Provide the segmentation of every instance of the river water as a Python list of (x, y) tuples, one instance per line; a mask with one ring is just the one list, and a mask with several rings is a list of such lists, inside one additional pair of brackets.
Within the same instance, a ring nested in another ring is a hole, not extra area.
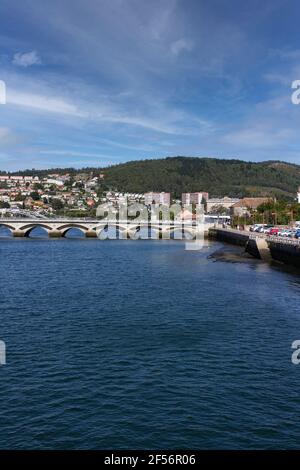
[[(217, 243), (208, 243), (201, 251), (186, 251), (182, 241), (149, 241), (115, 240), (107, 241), (76, 239), (49, 240), (42, 239), (0, 239), (0, 339), (6, 342), (6, 365), (0, 366), (0, 449), (247, 449), (298, 448), (300, 440), (300, 367), (291, 363), (291, 343), (300, 337), (300, 275), (253, 260), (235, 257), (237, 249)], [(228, 252), (231, 256), (210, 256), (217, 250)]]

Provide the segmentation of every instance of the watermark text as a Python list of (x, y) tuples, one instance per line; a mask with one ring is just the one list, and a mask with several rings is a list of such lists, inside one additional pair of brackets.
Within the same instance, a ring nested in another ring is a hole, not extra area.
[(6, 365), (6, 346), (5, 342), (0, 340), (0, 366), (2, 365)]
[(0, 105), (3, 104), (3, 105), (6, 104), (6, 85), (4, 81), (2, 80), (0, 80)]

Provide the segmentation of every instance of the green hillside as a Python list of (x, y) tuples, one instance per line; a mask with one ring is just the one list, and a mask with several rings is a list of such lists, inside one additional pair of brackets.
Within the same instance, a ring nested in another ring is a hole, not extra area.
[(210, 197), (227, 195), (232, 197), (255, 196), (274, 196), (293, 199), (300, 183), (300, 166), (282, 162), (272, 161), (257, 163), (211, 158), (171, 157), (171, 158), (136, 161), (116, 165), (104, 170), (105, 176), (105, 182), (108, 186), (117, 187), (119, 191), (142, 192), (153, 190), (158, 191), (169, 191), (174, 195), (179, 197), (182, 192), (197, 191), (209, 191)]

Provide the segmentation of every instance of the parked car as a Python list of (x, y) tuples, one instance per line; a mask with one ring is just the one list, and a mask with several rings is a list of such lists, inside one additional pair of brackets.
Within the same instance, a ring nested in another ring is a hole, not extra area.
[(264, 227), (262, 231), (262, 232), (266, 234), (270, 234), (270, 232), (273, 227), (273, 225), (268, 225)]
[(295, 238), (298, 239), (300, 238), (300, 229), (297, 229), (294, 235)]
[(263, 224), (255, 224), (251, 226), (250, 225), (250, 230), (251, 232), (255, 232), (259, 231), (260, 228), (263, 227)]
[(289, 236), (293, 235), (293, 230), (289, 229), (285, 229), (281, 230), (278, 234), (279, 236), (286, 237), (291, 237)]
[(254, 231), (260, 233), (266, 233), (266, 231), (270, 229), (272, 226), (265, 224), (263, 225), (261, 225), (257, 227)]
[(278, 235), (279, 231), (279, 229), (274, 227), (272, 228), (270, 228), (270, 229), (268, 233), (270, 234), (268, 235)]

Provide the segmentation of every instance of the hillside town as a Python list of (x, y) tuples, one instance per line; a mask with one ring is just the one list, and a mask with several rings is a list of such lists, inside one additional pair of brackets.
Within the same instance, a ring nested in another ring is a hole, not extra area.
[(105, 184), (105, 176), (102, 172), (97, 175), (86, 173), (80, 173), (73, 175), (51, 173), (43, 177), (35, 175), (0, 175), (0, 210), (2, 216), (13, 215), (26, 211), (50, 217), (54, 215), (59, 215), (79, 217), (96, 216), (96, 207), (100, 204), (106, 203), (115, 206), (126, 203), (130, 204), (135, 202), (142, 203), (146, 205), (157, 204), (169, 205), (173, 203), (180, 203), (186, 206), (204, 204), (205, 212), (209, 214), (235, 215), (242, 216), (247, 214), (250, 210), (254, 210), (260, 205), (269, 201), (269, 198), (231, 198), (226, 196), (215, 198), (210, 198), (208, 192), (203, 191), (182, 193), (181, 199), (173, 198), (170, 192), (123, 193), (111, 188), (107, 188)]

